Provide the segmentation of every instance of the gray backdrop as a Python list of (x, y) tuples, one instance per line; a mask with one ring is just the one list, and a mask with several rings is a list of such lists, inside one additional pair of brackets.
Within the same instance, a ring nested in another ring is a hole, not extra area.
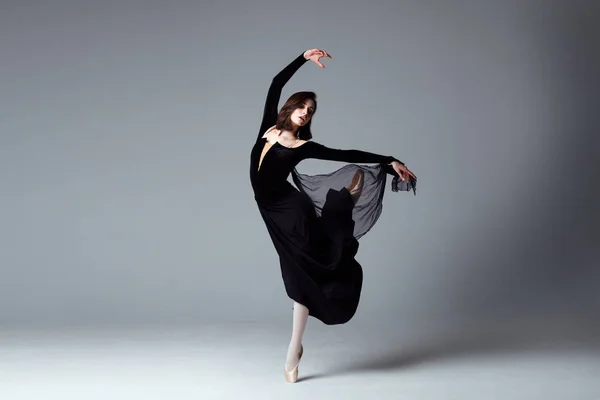
[[(324, 48), (333, 55), (323, 70), (308, 62), (285, 88), (281, 102), (297, 90), (315, 90), (320, 102), (313, 124), (315, 140), (331, 147), (361, 149), (398, 157), (419, 176), (418, 196), (386, 190), (384, 212), (374, 229), (362, 239), (358, 257), (365, 270), (363, 297), (354, 322), (377, 320), (409, 324), (417, 320), (562, 318), (567, 322), (592, 320), (600, 315), (598, 149), (599, 70), (598, 7), (594, 1), (370, 1), (261, 1), (135, 2), (12, 1), (0, 4), (0, 247), (0, 322), (4, 327), (91, 324), (180, 324), (219, 321), (290, 321), (291, 303), (283, 290), (277, 256), (256, 208), (248, 178), (249, 152), (257, 133), (267, 88), (272, 77), (306, 48)], [(331, 171), (342, 164), (312, 160), (299, 166), (301, 172)]]

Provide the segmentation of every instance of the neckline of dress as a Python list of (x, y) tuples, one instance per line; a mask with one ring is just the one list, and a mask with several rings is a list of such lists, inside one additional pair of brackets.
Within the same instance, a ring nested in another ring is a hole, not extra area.
[[(282, 147), (289, 149), (296, 149), (300, 147), (301, 147), (307, 143), (308, 143), (308, 141), (298, 146), (293, 147), (289, 147), (282, 144), (278, 141), (276, 139), (275, 143), (271, 144), (272, 147), (278, 144)], [(264, 138), (266, 142), (268, 142), (267, 138)]]

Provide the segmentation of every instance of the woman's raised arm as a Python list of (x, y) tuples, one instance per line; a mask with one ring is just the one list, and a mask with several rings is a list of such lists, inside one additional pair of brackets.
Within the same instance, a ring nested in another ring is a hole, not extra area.
[(285, 85), (299, 68), (308, 60), (312, 60), (323, 69), (324, 65), (318, 60), (322, 57), (331, 57), (326, 51), (317, 49), (311, 49), (304, 52), (295, 59), (274, 77), (269, 88), (265, 102), (261, 124), (258, 134), (257, 140), (261, 139), (262, 135), (269, 127), (273, 126), (276, 122), (278, 111), (278, 105), (282, 90)]

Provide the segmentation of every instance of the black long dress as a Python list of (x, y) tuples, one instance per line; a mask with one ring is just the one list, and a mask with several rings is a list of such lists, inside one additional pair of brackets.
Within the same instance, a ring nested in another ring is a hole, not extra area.
[[(306, 306), (310, 315), (329, 325), (347, 323), (357, 311), (363, 280), (362, 266), (354, 259), (358, 249), (358, 239), (374, 225), (381, 211), (386, 174), (393, 174), (392, 191), (415, 191), (416, 181), (402, 182), (389, 165), (396, 158), (357, 150), (343, 150), (333, 149), (312, 141), (290, 148), (276, 142), (265, 154), (259, 168), (261, 154), (267, 140), (262, 137), (266, 130), (276, 124), (277, 110), (282, 88), (292, 76), (307, 60), (301, 54), (274, 77), (268, 92), (262, 121), (256, 142), (251, 151), (250, 178), (258, 207), (279, 257), (282, 277), (287, 295), (292, 299)], [(349, 163), (373, 163), (378, 165), (370, 166), (349, 164), (329, 174), (312, 176), (299, 173), (295, 168), (300, 161), (310, 158), (337, 161)], [(354, 204), (346, 187), (350, 185), (353, 175), (359, 167), (365, 173), (363, 191), (358, 202)], [(291, 173), (297, 188), (287, 180)]]

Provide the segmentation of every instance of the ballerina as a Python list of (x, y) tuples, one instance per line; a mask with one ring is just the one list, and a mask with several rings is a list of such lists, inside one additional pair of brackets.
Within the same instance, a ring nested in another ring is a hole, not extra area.
[[(341, 150), (328, 147), (312, 140), (311, 123), (317, 109), (317, 98), (314, 92), (304, 91), (293, 94), (278, 111), (278, 105), (283, 87), (300, 67), (309, 60), (324, 68), (320, 58), (332, 58), (325, 50), (311, 49), (302, 53), (274, 77), (268, 91), (261, 124), (250, 158), (250, 178), (257, 205), (279, 257), (281, 273), (287, 295), (293, 302), (293, 328), (284, 369), (285, 380), (289, 382), (297, 382), (299, 363), (304, 351), (302, 339), (309, 314), (328, 325), (347, 323), (352, 318), (358, 307), (363, 277), (362, 267), (354, 258), (358, 249), (358, 242), (355, 236), (353, 214), (365, 188), (365, 180), (384, 182), (386, 174), (394, 175), (393, 190), (416, 190), (416, 175), (396, 158), (358, 150)], [(297, 164), (306, 159), (318, 159), (351, 163), (339, 174), (345, 177), (350, 170), (351, 175), (340, 189), (329, 187), (322, 205), (317, 206), (315, 200), (306, 191), (294, 187), (287, 179), (291, 173), (296, 183), (302, 189), (304, 177), (294, 171)], [(380, 169), (369, 170), (353, 163), (378, 163)], [(381, 196), (371, 196), (364, 201), (381, 203)]]

